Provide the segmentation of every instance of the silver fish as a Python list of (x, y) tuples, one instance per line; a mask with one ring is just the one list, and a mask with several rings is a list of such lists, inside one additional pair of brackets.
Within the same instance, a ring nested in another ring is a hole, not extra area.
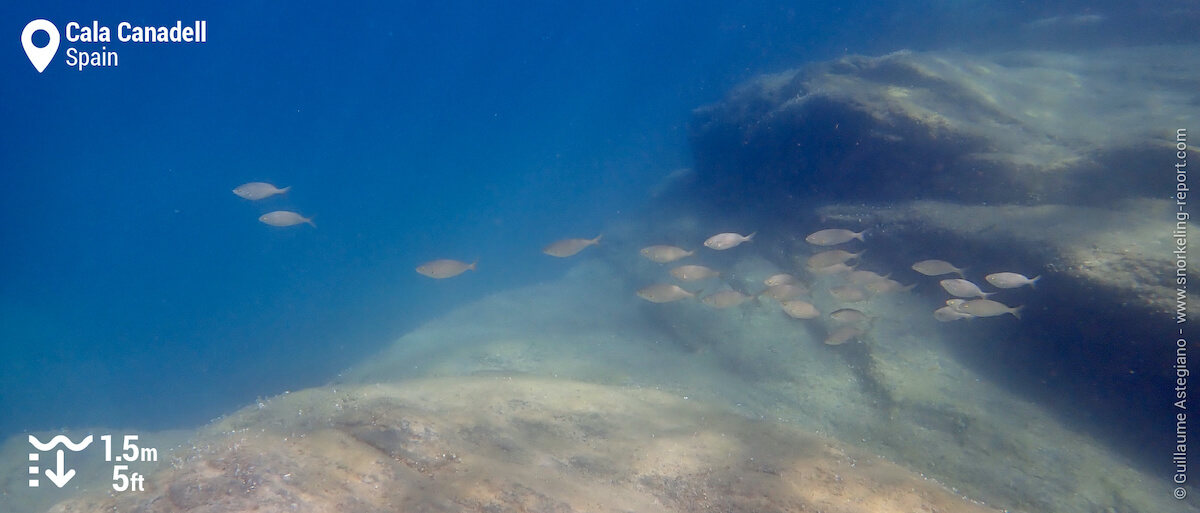
[(957, 320), (973, 318), (975, 315), (957, 310), (955, 306), (945, 306), (934, 311), (934, 318), (940, 322), (951, 322)]
[(788, 300), (808, 293), (808, 290), (803, 286), (796, 284), (785, 283), (783, 284), (773, 285), (768, 287), (758, 294), (761, 296), (765, 296), (778, 301)]
[(703, 266), (697, 265), (682, 265), (674, 268), (670, 270), (670, 274), (677, 279), (684, 281), (696, 281), (720, 276), (719, 272)]
[(856, 233), (849, 230), (841, 229), (826, 229), (812, 233), (804, 239), (811, 244), (822, 246), (831, 246), (847, 242), (853, 239), (864, 241), (864, 235), (866, 231)]
[(941, 286), (952, 295), (965, 298), (970, 297), (976, 297), (985, 298), (994, 293), (985, 293), (976, 285), (968, 280), (960, 279), (945, 279), (940, 281)]
[(672, 284), (655, 284), (637, 291), (637, 295), (645, 300), (657, 303), (663, 303), (677, 301), (682, 299), (695, 298), (697, 293), (692, 293)]
[(925, 260), (913, 264), (912, 269), (927, 276), (938, 276), (946, 274), (955, 273), (962, 277), (965, 269), (961, 269), (954, 266), (945, 261), (939, 260)]
[(862, 270), (857, 270), (849, 273), (845, 278), (848, 283), (856, 285), (867, 285), (871, 283), (889, 279), (888, 276), (882, 276), (875, 272)]
[(764, 284), (769, 287), (772, 286), (784, 284), (796, 284), (800, 281), (795, 277), (789, 274), (776, 274), (764, 280)]
[(990, 274), (985, 277), (986, 281), (996, 287), (1005, 289), (1016, 288), (1026, 285), (1030, 285), (1031, 289), (1042, 276), (1037, 276), (1031, 279), (1021, 274), (1009, 272), (1003, 272)]
[(286, 193), (291, 188), (290, 186), (280, 189), (271, 184), (262, 182), (251, 182), (236, 187), (232, 192), (238, 196), (248, 200), (260, 200), (278, 194)]
[(280, 227), (286, 227), (305, 223), (309, 224), (315, 228), (316, 227), (311, 218), (306, 218), (297, 213), (289, 211), (273, 211), (259, 217), (259, 221), (271, 226)]
[(783, 310), (788, 316), (798, 319), (812, 319), (818, 317), (820, 314), (819, 310), (812, 304), (801, 300), (788, 300), (780, 302)]
[(755, 231), (746, 236), (735, 233), (723, 233), (715, 235), (707, 239), (704, 243), (705, 246), (715, 250), (726, 250), (737, 246), (744, 242), (751, 242), (756, 233)]
[(1010, 307), (996, 301), (985, 299), (976, 299), (968, 301), (956, 307), (957, 311), (964, 312), (979, 317), (992, 317), (1007, 314), (1011, 314), (1018, 319), (1020, 319), (1020, 312), (1025, 306)]
[(906, 286), (895, 280), (888, 278), (883, 279), (870, 282), (864, 285), (868, 292), (877, 295), (895, 292), (912, 290), (916, 285), (916, 283)]
[(548, 245), (543, 249), (543, 253), (552, 256), (563, 258), (575, 255), (576, 254), (587, 247), (598, 244), (603, 235), (599, 235), (593, 239), (566, 239), (557, 241)]
[(421, 274), (428, 277), (438, 279), (448, 278), (459, 275), (468, 270), (476, 270), (476, 263), (467, 264), (460, 261), (445, 259), (441, 259), (428, 262), (417, 267), (416, 271)]
[(806, 265), (809, 269), (820, 269), (847, 262), (848, 260), (860, 257), (866, 250), (856, 253), (852, 253), (842, 250), (830, 250), (813, 255), (807, 260)]
[(687, 251), (674, 246), (664, 245), (655, 245), (643, 248), (639, 251), (643, 256), (655, 262), (662, 263), (669, 263), (694, 254), (694, 251)]
[(811, 273), (818, 276), (830, 276), (844, 273), (851, 272), (855, 269), (855, 266), (849, 266), (843, 263), (839, 263), (827, 267), (816, 269), (810, 269)]

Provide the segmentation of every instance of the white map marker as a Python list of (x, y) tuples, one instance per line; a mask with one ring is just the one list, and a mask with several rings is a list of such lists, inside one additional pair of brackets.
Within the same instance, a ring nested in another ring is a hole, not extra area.
[[(60, 42), (60, 35), (55, 25), (50, 21), (43, 19), (37, 19), (28, 23), (23, 30), (21, 39), (26, 54), (38, 72), (42, 73), (55, 56)], [(49, 43), (44, 47), (40, 48), (34, 45), (32, 37), (39, 30), (47, 32), (49, 36)]]

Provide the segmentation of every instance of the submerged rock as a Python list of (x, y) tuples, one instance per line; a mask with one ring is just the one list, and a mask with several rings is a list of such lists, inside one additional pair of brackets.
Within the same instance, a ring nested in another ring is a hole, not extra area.
[(777, 423), (761, 422), (668, 393), (526, 377), (480, 377), (422, 380), (396, 385), (373, 385), (309, 390), (277, 397), (261, 407), (250, 407), (210, 426), (174, 456), (176, 464), (148, 476), (145, 493), (110, 494), (102, 492), (58, 504), (51, 512), (151, 511), (366, 512), (405, 511), (505, 512), (510, 511), (818, 511), (841, 512), (882, 511), (999, 511), (965, 499), (914, 472), (836, 442)]
[[(1172, 415), (1167, 401), (1147, 401), (1167, 381), (1161, 356), (1173, 354), (1180, 309), (1177, 273), (1198, 280), (1196, 268), (1179, 271), (1170, 231), (1177, 221), (1175, 165), (1197, 155), (1191, 144), (1180, 155), (1175, 145), (1200, 118), (1200, 72), (1174, 65), (1178, 57), (1200, 58), (1200, 46), (1109, 49), (1075, 53), (1019, 52), (974, 55), (955, 52), (901, 52), (878, 57), (852, 56), (751, 79), (718, 102), (695, 110), (690, 131), (695, 173), (686, 203), (710, 208), (696, 217), (767, 227), (758, 246), (782, 271), (789, 271), (807, 232), (832, 228), (866, 229), (864, 269), (893, 273), (924, 305), (920, 314), (903, 316), (903, 323), (936, 322), (932, 314), (948, 295), (930, 275), (957, 271), (1007, 306), (1021, 308), (1021, 319), (977, 319), (922, 328), (922, 336), (953, 341), (946, 349), (958, 362), (1068, 419), (1147, 469), (1159, 465), (1152, 455), (1168, 452), (1170, 441), (1152, 420)], [(890, 376), (879, 354), (905, 334), (880, 322), (869, 335), (875, 342), (840, 346), (862, 352), (852, 368), (862, 369), (862, 380), (907, 418), (920, 404), (901, 400), (897, 389), (912, 369)], [(1018, 510), (1066, 510), (1032, 479), (1002, 494)], [(1037, 287), (1002, 288), (984, 280), (1000, 271), (1040, 277)], [(959, 460), (925, 469), (971, 482), (973, 469)], [(910, 453), (915, 444), (895, 444), (906, 461), (918, 461), (937, 443)], [(962, 268), (913, 269), (913, 263), (942, 258)], [(998, 418), (988, 422), (987, 434), (1003, 432)], [(1144, 509), (1122, 505), (1123, 499), (1104, 506), (1113, 510)], [(1020, 488), (1039, 498), (1028, 508)], [(1012, 466), (1035, 476), (1027, 465), (1015, 461)], [(954, 434), (957, 422), (937, 422)], [(957, 318), (943, 309), (936, 320)]]
[[(691, 133), (697, 187), (708, 194), (704, 201), (735, 208), (752, 207), (781, 213), (803, 206), (809, 199), (834, 197), (846, 201), (936, 199), (962, 203), (1078, 204), (1134, 196), (1164, 195), (1174, 157), (1175, 129), (1193, 126), (1200, 115), (1194, 92), (1200, 89), (1200, 73), (1173, 65), (1182, 58), (1197, 60), (1200, 50), (1194, 47), (1099, 50), (1089, 54), (1033, 52), (975, 55), (947, 52), (900, 52), (879, 57), (852, 56), (754, 79), (730, 92), (723, 101), (695, 110)], [(1147, 180), (1148, 173), (1159, 173), (1165, 180)]]

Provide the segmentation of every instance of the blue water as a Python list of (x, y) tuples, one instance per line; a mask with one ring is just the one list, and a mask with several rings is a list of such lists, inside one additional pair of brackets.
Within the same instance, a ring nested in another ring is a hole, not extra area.
[[(96, 48), (62, 41), (56, 61), (39, 76), (16, 45), (4, 54), (7, 100), (0, 238), (0, 434), (73, 426), (130, 425), (151, 429), (199, 424), (259, 397), (319, 384), (435, 314), (490, 292), (553, 277), (566, 266), (547, 266), (535, 250), (560, 236), (595, 234), (603, 223), (639, 207), (650, 184), (686, 162), (685, 126), (690, 108), (713, 99), (751, 70), (739, 66), (751, 49), (728, 43), (747, 36), (720, 24), (725, 13), (710, 9), (707, 21), (664, 31), (693, 8), (687, 5), (563, 8), (552, 2), (515, 9), (458, 2), (435, 7), (374, 5), (346, 11), (330, 7), (289, 11), (233, 4), (202, 8), (166, 8), (149, 3), (120, 9), (68, 4), (47, 10), (20, 9), (6, 24), (6, 33), (19, 34), (25, 20), (44, 16), (63, 28), (68, 20), (164, 24), (205, 18), (209, 41), (201, 45), (111, 45), (119, 51), (119, 67), (78, 71), (65, 65), (65, 47)], [(411, 271), (420, 262), (441, 257), (480, 261), (481, 273), (466, 280), (435, 284)], [(239, 183), (260, 180), (293, 187), (288, 195), (252, 204), (229, 193)], [(255, 219), (279, 207), (313, 216), (318, 227), (271, 228)]]
[[(0, 180), (0, 438), (20, 431), (103, 425), (156, 429), (194, 426), (261, 397), (323, 383), (427, 319), (492, 292), (555, 278), (570, 264), (541, 259), (537, 249), (558, 237), (594, 237), (606, 223), (637, 214), (662, 176), (689, 164), (687, 126), (692, 108), (718, 100), (736, 83), (758, 74), (855, 53), (876, 54), (908, 48), (999, 48), (1016, 45), (1004, 32), (1031, 19), (1092, 9), (1079, 2), (1050, 9), (1008, 7), (1006, 3), (732, 2), (450, 2), (289, 7), (235, 2), (169, 7), (153, 1), (112, 7), (88, 3), (9, 7), (3, 30)], [(15, 41), (26, 21), (45, 17), (62, 28), (68, 21), (147, 24), (208, 21), (207, 44), (117, 45), (120, 66), (77, 71), (64, 64), (65, 40), (54, 63), (37, 75)], [(416, 265), (433, 258), (479, 259), (479, 272), (460, 280), (436, 283), (412, 272)], [(255, 202), (240, 199), (229, 190), (251, 180), (293, 187), (286, 196)], [(267, 227), (255, 218), (277, 208), (313, 216), (317, 227)], [(1188, 35), (1151, 33), (1133, 22), (1110, 33), (1125, 41), (1178, 42)], [(1079, 40), (1051, 36), (1040, 42), (1055, 47), (1089, 44), (1097, 35), (1082, 33)], [(1137, 11), (1112, 3), (1105, 15)]]

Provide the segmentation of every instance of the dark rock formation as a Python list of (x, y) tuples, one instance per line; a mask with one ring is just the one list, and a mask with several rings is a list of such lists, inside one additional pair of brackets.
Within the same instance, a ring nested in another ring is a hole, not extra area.
[[(936, 283), (907, 269), (915, 261), (937, 257), (970, 268), (967, 278), (981, 285), (988, 272), (1013, 271), (1045, 277), (1038, 289), (1012, 298), (1027, 306), (1021, 323), (991, 340), (966, 342), (972, 335), (960, 332), (962, 358), (1009, 387), (1058, 407), (1066, 421), (1077, 423), (1120, 446), (1120, 440), (1150, 437), (1157, 426), (1146, 419), (1170, 418), (1169, 395), (1159, 387), (1172, 379), (1167, 367), (1175, 338), (1176, 281), (1173, 239), (1178, 129), (1200, 133), (1200, 73), (1174, 64), (1200, 55), (1195, 46), (1105, 50), (1079, 54), (1029, 52), (979, 56), (948, 52), (898, 53), (875, 58), (854, 56), (758, 78), (733, 90), (723, 101), (696, 110), (691, 131), (695, 170), (692, 203), (715, 207), (704, 214), (715, 223), (732, 218), (761, 232), (759, 239), (780, 267), (815, 250), (803, 242), (804, 234), (826, 227), (869, 229), (867, 268), (893, 271), (902, 282), (925, 282), (913, 292), (944, 299)], [(1155, 453), (1168, 453), (1165, 432), (1152, 440)], [(1200, 164), (1190, 143), (1183, 156)], [(1200, 278), (1193, 265), (1186, 273), (1193, 283)]]
[(817, 202), (874, 202), (937, 199), (960, 203), (1085, 204), (1125, 197), (1163, 195), (1165, 191), (1146, 176), (1156, 172), (1166, 179), (1173, 159), (1174, 130), (1197, 118), (1196, 90), (1200, 90), (1200, 77), (1170, 67), (1170, 61), (1198, 54), (1193, 48), (1111, 50), (1093, 55), (1022, 53), (983, 57), (953, 53), (898, 53), (876, 58), (855, 56), (761, 77), (735, 89), (720, 103), (696, 109), (691, 132), (698, 181), (708, 199), (735, 208), (753, 205), (779, 210)]

